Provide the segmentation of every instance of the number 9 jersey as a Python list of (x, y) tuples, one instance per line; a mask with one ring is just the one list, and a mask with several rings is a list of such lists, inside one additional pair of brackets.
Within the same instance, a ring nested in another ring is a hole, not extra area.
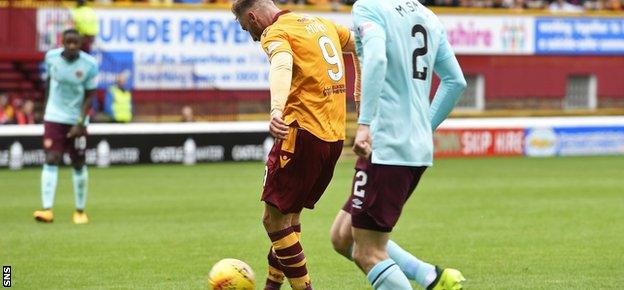
[(323, 18), (305, 15), (300, 15), (287, 11), (283, 11), (275, 16), (274, 23), (265, 29), (261, 38), (261, 46), (270, 59), (279, 52), (287, 52), (293, 56), (292, 80), (289, 95), (283, 113), (283, 119), (288, 125), (296, 122), (299, 127), (304, 129), (323, 141), (332, 142), (345, 139), (346, 86), (345, 67), (341, 48), (349, 42), (350, 30)]

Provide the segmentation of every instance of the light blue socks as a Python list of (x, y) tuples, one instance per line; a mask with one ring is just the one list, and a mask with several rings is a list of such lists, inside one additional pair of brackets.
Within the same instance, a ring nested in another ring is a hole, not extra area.
[(387, 259), (376, 264), (370, 271), (367, 275), (367, 279), (372, 285), (375, 290), (411, 290), (412, 288), (410, 283), (397, 264), (391, 259)]
[(43, 207), (45, 209), (49, 209), (53, 206), (58, 177), (58, 166), (45, 164), (44, 163), (41, 178), (41, 192)]
[(386, 249), (389, 255), (396, 263), (407, 278), (414, 281), (424, 288), (427, 288), (435, 279), (437, 275), (435, 270), (435, 266), (420, 260), (408, 252), (404, 250), (397, 244), (391, 240), (389, 240)]
[[(45, 209), (52, 208), (54, 201), (58, 178), (58, 166), (52, 165), (44, 164), (41, 177), (41, 191), (43, 207)], [(86, 166), (84, 166), (79, 170), (73, 169), (73, 184), (75, 199), (76, 209), (84, 210), (86, 204), (87, 190), (88, 172)]]
[[(414, 281), (422, 287), (426, 289), (435, 279), (437, 275), (434, 265), (421, 261), (410, 253), (404, 250), (397, 244), (391, 240), (389, 240), (386, 249), (388, 254), (408, 279)], [(352, 246), (350, 251), (352, 253)]]
[(87, 167), (83, 166), (80, 170), (73, 169), (73, 186), (74, 190), (75, 200), (76, 209), (81, 210), (85, 209), (87, 193), (87, 188), (88, 176)]

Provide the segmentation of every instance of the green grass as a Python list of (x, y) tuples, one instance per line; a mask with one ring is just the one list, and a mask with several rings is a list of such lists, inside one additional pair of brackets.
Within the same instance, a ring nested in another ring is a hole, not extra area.
[[(205, 288), (207, 274), (212, 264), (224, 257), (239, 258), (249, 263), (256, 272), (259, 285), (265, 280), (265, 258), (269, 243), (261, 224), (262, 204), (259, 199), (264, 166), (259, 163), (229, 163), (193, 166), (143, 166), (90, 169), (90, 192), (88, 206), (91, 223), (85, 226), (76, 226), (70, 223), (73, 203), (69, 169), (61, 170), (55, 208), (56, 218), (54, 224), (36, 224), (32, 218), (32, 211), (40, 207), (39, 182), (40, 169), (0, 172), (0, 264), (12, 266), (14, 287), (18, 289), (121, 288), (196, 289)], [(489, 159), (441, 159), (424, 176), (419, 187), (408, 203), (392, 238), (408, 250), (427, 261), (461, 269), (468, 278), (468, 289), (618, 289), (624, 286), (624, 157), (588, 157), (584, 158), (535, 159), (513, 158)], [(303, 213), (303, 241), (315, 289), (370, 289), (363, 275), (352, 263), (332, 252), (328, 234), (334, 215), (346, 200), (352, 175), (352, 161), (338, 164), (334, 180), (315, 210)]]

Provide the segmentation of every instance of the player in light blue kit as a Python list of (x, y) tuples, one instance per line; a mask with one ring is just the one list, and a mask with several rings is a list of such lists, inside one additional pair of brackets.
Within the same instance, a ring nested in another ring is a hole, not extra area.
[[(393, 0), (359, 0), (353, 7), (354, 26), (357, 30), (356, 37), (357, 50), (362, 67), (361, 100), (359, 124), (353, 149), (359, 157), (355, 167), (352, 193), (344, 207), (338, 214), (331, 231), (332, 242), (337, 252), (353, 260), (366, 274), (374, 289), (393, 290), (412, 289), (409, 280), (413, 280), (425, 289), (462, 289), (463, 275), (456, 269), (442, 269), (420, 260), (389, 240), (389, 235), (398, 220), (404, 204), (412, 193), (425, 169), (433, 163), (433, 132), (449, 114), (466, 86), (461, 69), (447, 40), (444, 27), (433, 13), (417, 1)], [(441, 83), (430, 105), (429, 98), (433, 71), (440, 77)]]
[(88, 115), (97, 84), (96, 79), (98, 72), (97, 62), (92, 56), (80, 51), (81, 39), (77, 30), (70, 29), (63, 32), (63, 47), (51, 50), (45, 55), (45, 63), (48, 76), (47, 85), (47, 102), (44, 117), (44, 128), (43, 145), (46, 156), (41, 178), (41, 190), (43, 210), (33, 212), (35, 219), (42, 222), (52, 222), (54, 218), (52, 210), (58, 177), (58, 167), (62, 161), (63, 153), (69, 153), (73, 169), (73, 180), (76, 210), (73, 216), (73, 223), (78, 224), (88, 223), (88, 217), (84, 211), (86, 203), (88, 176), (85, 161), (86, 137), (86, 128), (89, 122)]

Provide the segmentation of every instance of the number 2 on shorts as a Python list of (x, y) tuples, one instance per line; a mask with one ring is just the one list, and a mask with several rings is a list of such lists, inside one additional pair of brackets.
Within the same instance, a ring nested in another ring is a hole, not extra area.
[(363, 187), (366, 185), (367, 181), (367, 175), (365, 171), (357, 171), (355, 175), (356, 180), (355, 180), (354, 184), (353, 195), (362, 198), (364, 198), (365, 194), (365, 191)]

